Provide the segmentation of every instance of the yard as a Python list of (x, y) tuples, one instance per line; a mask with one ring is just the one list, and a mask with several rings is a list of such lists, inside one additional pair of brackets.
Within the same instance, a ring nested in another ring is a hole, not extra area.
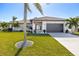
[(79, 32), (76, 32), (73, 34), (78, 35), (79, 35)]
[[(38, 35), (30, 35), (32, 36), (28, 36), (28, 40), (30, 40), (34, 41), (34, 45), (31, 47), (23, 48), (23, 49), (19, 55), (24, 56), (72, 56), (74, 55), (70, 52), (58, 42), (53, 38), (52, 37), (48, 35), (43, 35), (45, 36), (41, 35), (36, 36)], [(15, 43), (24, 39), (23, 38), (24, 33), (22, 32), (0, 32), (0, 55), (3, 56), (12, 56), (16, 54), (14, 53), (16, 53), (18, 49), (15, 47)]]

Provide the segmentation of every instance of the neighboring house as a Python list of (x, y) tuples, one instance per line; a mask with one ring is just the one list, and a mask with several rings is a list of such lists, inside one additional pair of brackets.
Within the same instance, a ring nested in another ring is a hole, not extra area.
[(44, 16), (46, 17), (41, 17), (32, 19), (32, 29), (33, 33), (35, 31), (38, 33), (43, 33), (44, 29), (46, 32), (65, 32), (66, 28), (65, 25), (66, 23), (64, 18), (52, 17)]
[[(24, 21), (25, 20), (21, 20), (17, 22), (19, 22), (19, 29), (20, 27), (23, 31)], [(26, 24), (27, 22), (27, 31), (30, 31), (30, 27), (32, 27), (31, 24), (30, 20), (27, 20)]]
[[(23, 31), (24, 29), (23, 28), (24, 24), (24, 20), (19, 20), (18, 23), (19, 23), (19, 27), (13, 27), (13, 31)], [(30, 20), (27, 20), (27, 27), (27, 31), (31, 31), (30, 30), (28, 27), (32, 27), (31, 26)], [(9, 23), (11, 23), (9, 27), (11, 28), (12, 26), (12, 21)], [(16, 21), (15, 20), (15, 22), (16, 22)]]

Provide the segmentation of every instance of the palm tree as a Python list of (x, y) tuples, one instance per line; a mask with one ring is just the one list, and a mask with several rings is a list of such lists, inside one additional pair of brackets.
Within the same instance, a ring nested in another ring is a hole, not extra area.
[(5, 22), (3, 22), (2, 21), (1, 26), (3, 29), (7, 27), (8, 27), (9, 24)]
[(0, 22), (0, 26), (3, 28), (0, 30), (4, 31), (7, 31), (7, 29), (9, 25), (10, 24), (6, 22), (2, 22), (1, 24)]
[(12, 29), (14, 27), (14, 23), (17, 18), (18, 17), (13, 16), (12, 18), (13, 22), (12, 25)]
[[(27, 15), (28, 11), (31, 12), (31, 10), (29, 6), (29, 3), (24, 3), (24, 42), (23, 42), (21, 47), (20, 48), (16, 53), (15, 56), (19, 55), (19, 54), (23, 48), (26, 44), (27, 39), (26, 41), (27, 38), (26, 35), (27, 37), (26, 32), (27, 27), (26, 29), (27, 21)], [(40, 4), (38, 3), (37, 3), (32, 4), (36, 7), (39, 12), (43, 15), (43, 12)]]
[[(23, 46), (26, 42), (27, 37), (26, 39), (27, 34), (26, 36), (26, 31), (27, 27), (26, 29), (27, 21), (27, 15), (28, 11), (31, 12), (31, 10), (29, 6), (29, 3), (24, 3), (24, 42)], [(43, 12), (40, 4), (38, 3), (37, 3), (32, 4), (36, 7), (39, 12), (43, 15)]]
[[(70, 19), (66, 19), (67, 23), (66, 25), (70, 25), (68, 26), (71, 30), (74, 26), (75, 27), (74, 31), (77, 31), (77, 29), (79, 25), (78, 26), (79, 18), (68, 18)], [(73, 32), (73, 31), (72, 30), (72, 32)]]

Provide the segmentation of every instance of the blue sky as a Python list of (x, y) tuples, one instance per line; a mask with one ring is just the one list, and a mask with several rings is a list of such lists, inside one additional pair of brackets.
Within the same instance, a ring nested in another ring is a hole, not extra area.
[[(60, 3), (52, 3), (51, 5), (51, 3), (47, 5), (45, 4), (41, 4), (43, 9), (44, 15), (47, 16), (52, 16), (57, 17), (66, 18), (70, 17), (79, 16), (79, 4), (77, 3), (62, 3), (64, 4)], [(23, 18), (23, 8), (24, 10), (23, 6), (24, 7), (22, 3), (0, 3), (0, 21), (11, 21), (12, 20), (12, 16), (16, 16), (18, 19), (16, 20), (22, 20)], [(32, 13), (29, 13), (28, 11), (28, 18), (41, 17), (42, 16), (31, 3), (30, 6), (31, 10), (32, 8)]]

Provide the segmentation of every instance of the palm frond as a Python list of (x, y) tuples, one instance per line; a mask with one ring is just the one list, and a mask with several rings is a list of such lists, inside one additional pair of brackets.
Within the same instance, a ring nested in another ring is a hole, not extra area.
[(71, 23), (66, 23), (65, 26), (69, 25)]
[(71, 18), (65, 20), (67, 21), (66, 25), (70, 25), (67, 27), (72, 28), (74, 25), (76, 29), (79, 25), (78, 22), (79, 22), (79, 18), (73, 18), (69, 17)]
[(39, 10), (42, 15), (43, 15), (43, 11), (41, 5), (38, 3), (34, 3), (34, 6)]
[(29, 4), (26, 5), (28, 6), (26, 6), (28, 11), (31, 12), (32, 12), (29, 6)]
[(65, 19), (66, 21), (70, 21), (70, 19)]
[(17, 17), (13, 16), (13, 18), (12, 16), (13, 20), (17, 19)]
[(67, 27), (71, 29), (73, 26), (72, 24), (71, 24)]

